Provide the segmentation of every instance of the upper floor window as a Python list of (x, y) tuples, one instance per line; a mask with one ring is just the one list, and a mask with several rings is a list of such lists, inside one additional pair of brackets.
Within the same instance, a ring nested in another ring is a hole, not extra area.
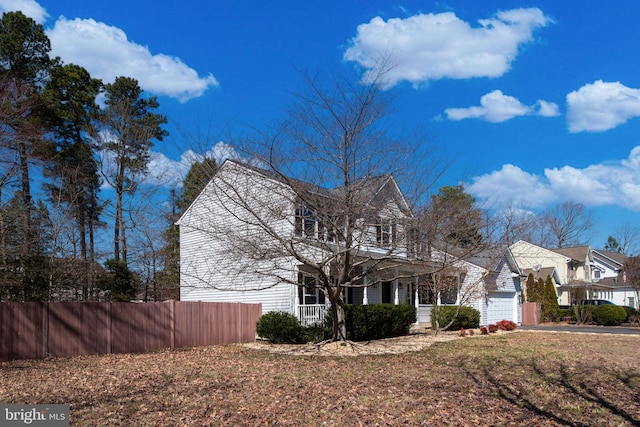
[(309, 237), (313, 237), (317, 236), (317, 217), (315, 211), (311, 208), (307, 206), (301, 206), (296, 209), (295, 214), (295, 235), (298, 236)]
[(380, 245), (386, 247), (396, 242), (396, 237), (397, 229), (396, 224), (392, 220), (379, 218), (376, 225), (376, 242)]

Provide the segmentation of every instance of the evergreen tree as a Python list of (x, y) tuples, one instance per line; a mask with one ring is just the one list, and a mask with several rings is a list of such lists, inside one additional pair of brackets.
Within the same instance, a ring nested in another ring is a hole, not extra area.
[(544, 282), (542, 278), (535, 279), (531, 272), (528, 276), (526, 284), (526, 292), (527, 302), (535, 302), (542, 303), (542, 294), (544, 286)]
[(135, 273), (130, 270), (125, 262), (121, 260), (109, 259), (104, 263), (108, 273), (102, 280), (102, 289), (105, 293), (108, 299), (112, 301), (128, 302), (134, 299), (136, 295), (136, 291), (139, 281)]
[[(40, 94), (43, 83), (47, 79), (52, 62), (49, 57), (50, 43), (42, 26), (20, 12), (9, 12), (3, 14), (0, 22), (0, 118), (3, 155), (3, 159), (15, 159), (5, 163), (0, 184), (3, 186), (16, 174), (18, 191), (13, 194), (20, 197), (11, 201), (18, 204), (20, 225), (16, 231), (20, 236), (20, 247), (17, 252), (10, 253), (5, 243), (10, 237), (3, 233), (0, 238), (3, 243), (2, 254), (2, 262), (5, 268), (17, 264), (25, 287), (31, 286), (30, 274), (35, 274), (35, 270), (42, 268), (38, 263), (42, 254), (38, 252), (40, 238), (36, 233), (36, 228), (32, 221), (35, 208), (32, 200), (30, 166), (40, 154), (42, 136), (44, 132), (39, 113), (43, 105)], [(4, 223), (4, 218), (0, 218), (0, 223)], [(2, 193), (0, 187), (0, 203)]]
[(607, 241), (604, 247), (604, 250), (614, 252), (618, 252), (618, 253), (622, 252), (622, 249), (616, 238), (610, 235), (609, 235), (607, 239)]
[(431, 197), (431, 207), (433, 215), (440, 227), (435, 238), (442, 238), (451, 243), (463, 248), (477, 246), (482, 242), (483, 237), (480, 231), (482, 227), (482, 212), (475, 205), (476, 201), (474, 197), (464, 191), (464, 188), (461, 184), (456, 186), (445, 186), (441, 188), (437, 194)]
[[(87, 275), (83, 278), (82, 289), (83, 299), (88, 299), (93, 285), (93, 279), (89, 273), (94, 269), (89, 268), (95, 257), (95, 250), (93, 246), (95, 226), (101, 223), (99, 217), (101, 210), (98, 200), (100, 182), (97, 161), (87, 135), (96, 134), (92, 121), (98, 109), (95, 100), (101, 88), (101, 81), (92, 78), (85, 69), (76, 65), (71, 64), (62, 66), (57, 66), (52, 69), (51, 78), (42, 93), (48, 104), (46, 119), (49, 127), (53, 132), (54, 144), (50, 148), (52, 161), (45, 170), (45, 175), (53, 181), (45, 185), (53, 202), (65, 206), (67, 214), (71, 221), (75, 222), (79, 238), (80, 252), (79, 257), (84, 264)], [(78, 256), (74, 254), (61, 254), (65, 257)]]
[(177, 207), (181, 213), (185, 211), (215, 174), (217, 170), (217, 165), (215, 160), (211, 158), (204, 158), (203, 160), (194, 163), (189, 170), (183, 182), (181, 194), (177, 201)]
[(142, 90), (135, 79), (126, 77), (117, 77), (114, 83), (105, 85), (106, 107), (99, 115), (100, 126), (98, 136), (100, 148), (110, 156), (113, 164), (109, 171), (109, 161), (103, 161), (103, 176), (116, 191), (116, 206), (114, 232), (114, 260), (127, 262), (126, 225), (124, 221), (124, 196), (135, 192), (140, 181), (147, 173), (149, 154), (154, 139), (160, 141), (168, 134), (161, 126), (167, 123), (166, 117), (153, 112), (160, 106), (156, 97), (144, 98)]
[(544, 286), (542, 290), (542, 296), (541, 300), (542, 306), (542, 318), (546, 320), (553, 320), (553, 315), (557, 310), (559, 306), (557, 299), (557, 294), (551, 278), (548, 274)]

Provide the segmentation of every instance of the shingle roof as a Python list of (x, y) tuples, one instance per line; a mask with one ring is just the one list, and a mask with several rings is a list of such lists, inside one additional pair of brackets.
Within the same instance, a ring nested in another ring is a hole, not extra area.
[(593, 252), (597, 254), (600, 254), (612, 260), (621, 265), (623, 265), (627, 258), (625, 254), (617, 252), (600, 250), (594, 250)]
[(590, 248), (588, 245), (581, 245), (583, 246), (549, 249), (552, 251), (577, 261), (585, 261), (588, 257), (589, 252)]

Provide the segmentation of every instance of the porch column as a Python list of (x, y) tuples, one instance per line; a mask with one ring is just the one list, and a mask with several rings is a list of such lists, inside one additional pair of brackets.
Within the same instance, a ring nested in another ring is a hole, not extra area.
[(394, 281), (394, 303), (395, 305), (399, 305), (399, 282), (397, 277)]
[(419, 280), (417, 276), (415, 279), (415, 298), (414, 303), (417, 310), (419, 307), (419, 293), (418, 288)]
[(364, 305), (368, 305), (368, 288), (367, 283), (368, 285), (368, 279), (366, 275), (366, 273), (363, 279), (364, 288), (363, 286), (363, 295), (362, 304)]
[(301, 320), (300, 311), (299, 306), (300, 308), (300, 303), (299, 290), (298, 286), (294, 286), (295, 297), (294, 302), (294, 315), (300, 320)]

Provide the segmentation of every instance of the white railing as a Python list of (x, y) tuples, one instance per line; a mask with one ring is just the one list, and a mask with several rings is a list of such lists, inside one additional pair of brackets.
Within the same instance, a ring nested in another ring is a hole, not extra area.
[(318, 323), (322, 323), (326, 314), (327, 310), (327, 306), (323, 304), (315, 304), (311, 305), (298, 305), (298, 317), (300, 321), (303, 326), (310, 326)]

